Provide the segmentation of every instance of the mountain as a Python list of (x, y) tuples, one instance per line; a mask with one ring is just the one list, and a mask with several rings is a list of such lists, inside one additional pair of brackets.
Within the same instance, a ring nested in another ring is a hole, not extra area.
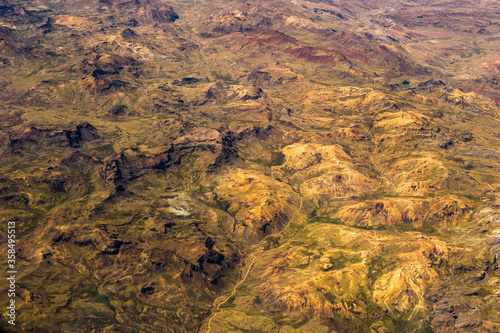
[[(498, 332), (500, 328), (500, 47), (500, 5), (498, 1), (356, 0), (163, 1), (159, 0), (1, 0), (0, 5), (0, 188), (1, 244), (8, 244), (7, 221), (16, 221), (16, 326), (8, 325), (8, 297), (0, 298), (2, 330), (9, 332), (350, 332)], [(10, 286), (4, 278), (0, 290), (6, 296)], [(1, 245), (2, 258), (7, 258), (8, 246)]]

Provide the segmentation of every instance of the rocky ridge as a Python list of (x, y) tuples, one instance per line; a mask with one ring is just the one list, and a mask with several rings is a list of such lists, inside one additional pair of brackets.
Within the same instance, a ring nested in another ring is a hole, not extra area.
[[(500, 241), (498, 59), (499, 13), (496, 1), (347, 1), (255, 1), (251, 3), (232, 1), (3, 1), (0, 5), (1, 122), (0, 127), (0, 208), (3, 222), (16, 220), (18, 247), (18, 327), (24, 331), (66, 331), (79, 327), (84, 332), (228, 332), (249, 330), (267, 332), (497, 332), (500, 327), (498, 315)], [(2, 330), (10, 330), (1, 312)]]

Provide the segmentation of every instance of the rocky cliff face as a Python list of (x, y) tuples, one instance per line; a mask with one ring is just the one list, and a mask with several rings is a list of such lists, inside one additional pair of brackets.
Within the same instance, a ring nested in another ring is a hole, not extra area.
[[(0, 1), (0, 188), (1, 244), (6, 244), (6, 221), (17, 221), (17, 331), (6, 324), (5, 310), (0, 311), (1, 331), (47, 332), (169, 332), (499, 332), (498, 299), (500, 291), (500, 123), (499, 64), (500, 13), (497, 1), (290, 1), (259, 0), (255, 1), (42, 1)], [(8, 288), (5, 281), (0, 284), (3, 296)], [(3, 310), (8, 299), (0, 298)]]

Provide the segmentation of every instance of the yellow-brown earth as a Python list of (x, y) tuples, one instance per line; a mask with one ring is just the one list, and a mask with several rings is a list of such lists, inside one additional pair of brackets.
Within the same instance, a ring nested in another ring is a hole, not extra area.
[[(48, 1), (3, 0), (0, 4), (0, 238), (2, 258), (7, 257), (7, 221), (16, 221), (16, 327), (7, 324), (7, 279), (0, 284), (0, 330), (8, 332), (372, 332), (498, 332), (500, 328), (500, 89), (498, 67), (500, 20), (499, 1), (380, 1), (278, 0), (238, 1), (88, 0)], [(1, 268), (7, 272), (7, 260), (1, 259)]]

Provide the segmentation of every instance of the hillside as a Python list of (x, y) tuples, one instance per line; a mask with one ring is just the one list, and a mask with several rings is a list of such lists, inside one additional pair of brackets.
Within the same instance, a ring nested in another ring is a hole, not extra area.
[[(16, 327), (7, 324), (7, 297), (0, 297), (0, 329), (9, 332), (325, 332), (422, 332), (453, 333), (500, 332), (500, 3), (495, 0), (462, 1), (394, 0), (259, 0), (255, 1), (207, 0), (0, 0), (0, 244), (7, 244), (7, 221), (16, 221), (17, 254)], [(0, 286), (2, 296), (10, 289), (5, 278)], [(2, 245), (1, 256), (7, 259), (7, 247)]]

